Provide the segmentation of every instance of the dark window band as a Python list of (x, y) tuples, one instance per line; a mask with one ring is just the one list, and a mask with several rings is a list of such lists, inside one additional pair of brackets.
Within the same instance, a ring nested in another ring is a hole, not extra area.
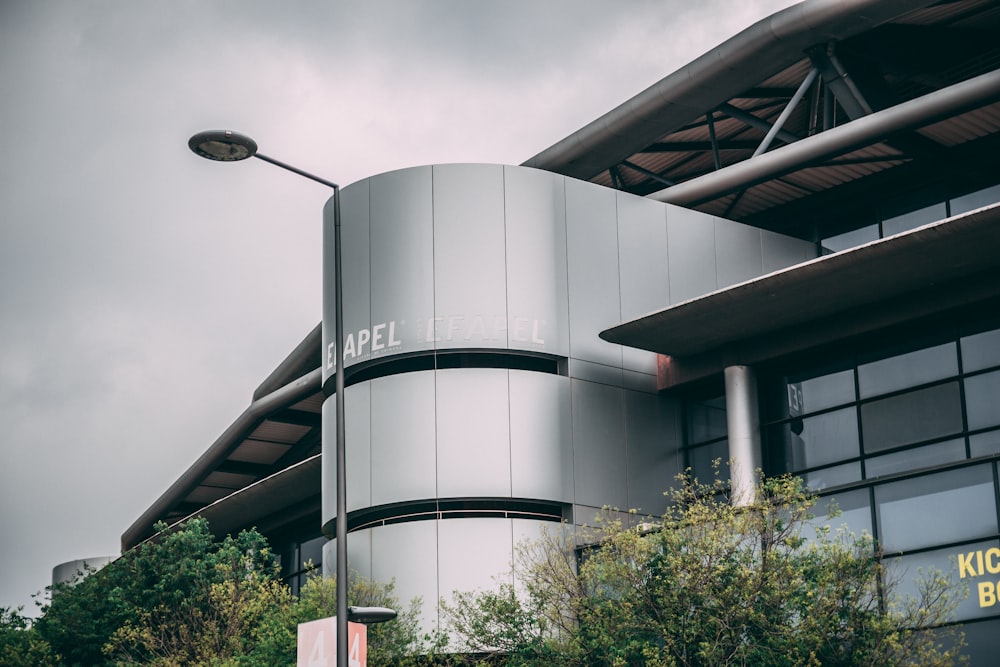
[[(458, 349), (410, 353), (375, 359), (346, 367), (345, 387), (374, 379), (403, 373), (441, 369), (470, 368), (500, 368), (558, 374), (564, 374), (566, 365), (559, 362), (565, 358), (559, 356), (525, 351), (485, 349)], [(323, 386), (324, 396), (329, 397), (335, 393), (335, 375), (330, 375)]]
[[(457, 518), (512, 518), (559, 522), (570, 519), (570, 506), (559, 502), (502, 498), (460, 498), (452, 499), (427, 500), (388, 504), (351, 512), (348, 516), (348, 532), (379, 526), (410, 522)], [(332, 519), (323, 526), (324, 535), (336, 535), (336, 520)]]

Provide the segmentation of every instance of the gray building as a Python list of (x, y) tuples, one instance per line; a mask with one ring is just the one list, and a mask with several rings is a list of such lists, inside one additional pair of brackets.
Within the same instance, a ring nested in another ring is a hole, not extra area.
[[(835, 497), (851, 529), (869, 531), (910, 573), (929, 564), (951, 572), (971, 593), (959, 610), (974, 656), (992, 656), (1000, 626), (1000, 470), (1000, 157), (1000, 3), (994, 0), (809, 2), (763, 20), (521, 165), (437, 165), (372, 176), (343, 190), (348, 547), (350, 567), (379, 580), (395, 579), (400, 597), (423, 596), (426, 623), (437, 622), (436, 600), (456, 590), (490, 586), (508, 571), (515, 543), (561, 521), (588, 523), (602, 505), (657, 514), (675, 474), (686, 467), (704, 475), (714, 458), (735, 458), (733, 486), (741, 488), (740, 471), (795, 472), (826, 497)], [(151, 535), (153, 522), (202, 515), (221, 533), (256, 525), (281, 552), (285, 577), (297, 588), (309, 560), (332, 570), (336, 480), (322, 453), (334, 440), (332, 297), (325, 299), (324, 319), (257, 389), (250, 407), (122, 536), (125, 550)], [(327, 265), (323, 284), (332, 295), (333, 268)]]

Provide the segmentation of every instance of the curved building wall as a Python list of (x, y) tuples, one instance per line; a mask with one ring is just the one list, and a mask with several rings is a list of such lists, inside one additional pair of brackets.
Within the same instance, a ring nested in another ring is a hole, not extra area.
[[(396, 579), (399, 596), (437, 600), (454, 590), (487, 587), (509, 570), (515, 542), (564, 517), (588, 523), (603, 505), (658, 514), (664, 509), (663, 493), (683, 466), (679, 407), (656, 392), (656, 355), (603, 342), (597, 334), (615, 323), (814, 257), (815, 245), (544, 171), (499, 165), (443, 165), (406, 169), (369, 178), (342, 190), (343, 259), (349, 554), (350, 567), (380, 580)], [(332, 448), (335, 437), (334, 380), (333, 201), (325, 210), (324, 319), (324, 449)], [(332, 455), (323, 457), (323, 532), (334, 535), (336, 484)], [(325, 565), (333, 572), (332, 542)], [(428, 621), (437, 617), (432, 604), (426, 610)]]
[(91, 572), (101, 569), (115, 558), (108, 556), (101, 556), (70, 561), (62, 563), (54, 567), (52, 573), (52, 584), (74, 584)]

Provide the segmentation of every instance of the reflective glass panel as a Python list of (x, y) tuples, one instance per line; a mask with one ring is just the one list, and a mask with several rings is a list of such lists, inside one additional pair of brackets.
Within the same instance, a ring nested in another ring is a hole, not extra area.
[(955, 198), (951, 200), (951, 215), (953, 216), (983, 207), (1000, 201), (1000, 184)]
[[(966, 592), (968, 596), (960, 601), (954, 613), (954, 620), (965, 620), (994, 614), (998, 609), (995, 602), (997, 576), (987, 570), (987, 566), (995, 571), (1000, 563), (996, 558), (1000, 554), (996, 541), (988, 541), (895, 558), (887, 558), (885, 562), (889, 577), (897, 579), (894, 599), (900, 601), (909, 596), (914, 599), (920, 599), (922, 580), (929, 574), (935, 571), (950, 577), (954, 586), (960, 588), (960, 596)], [(987, 583), (990, 590), (980, 595), (980, 584), (985, 590)]]
[[(729, 479), (729, 458), (728, 441), (721, 441), (688, 450), (688, 461), (693, 475), (703, 482), (710, 483), (714, 480), (716, 471), (722, 479)], [(716, 468), (715, 461), (720, 460), (720, 465)]]
[(788, 383), (788, 394), (789, 416), (808, 413), (850, 402), (855, 400), (854, 373), (852, 369), (813, 378), (806, 379), (796, 383)]
[(962, 363), (964, 372), (970, 372), (1000, 365), (1000, 330), (993, 330), (961, 339)]
[(861, 398), (866, 398), (958, 375), (957, 356), (954, 343), (948, 343), (943, 345), (927, 348), (858, 366), (858, 378)]
[[(813, 513), (816, 518), (810, 523), (814, 526), (821, 526), (825, 525), (830, 527), (830, 536), (834, 537), (837, 531), (842, 530), (857, 537), (867, 534), (873, 534), (869, 492), (866, 488), (858, 490), (836, 493), (821, 498), (813, 509)], [(835, 507), (840, 513), (833, 517), (829, 516)]]
[(930, 467), (938, 464), (965, 459), (965, 439), (955, 439), (875, 457), (869, 458), (865, 462), (867, 478), (872, 479), (894, 473)]
[(860, 461), (847, 464), (824, 468), (801, 474), (807, 486), (816, 492), (828, 488), (856, 482), (862, 479)]
[(820, 466), (859, 456), (858, 433), (854, 406), (773, 426), (768, 429), (768, 443), (771, 450), (783, 457), (785, 471), (793, 471)]
[(879, 239), (879, 229), (877, 223), (825, 239), (820, 243), (825, 251), (836, 252), (859, 246)]
[(891, 218), (883, 220), (883, 238), (946, 218), (947, 214), (945, 203), (941, 202), (924, 208)]
[(969, 429), (978, 429), (1000, 424), (1000, 371), (970, 377), (965, 379), (966, 395), (966, 404)]
[(875, 487), (875, 496), (879, 514), (880, 539), (886, 553), (927, 547), (990, 535), (997, 531), (996, 505), (991, 465), (981, 465), (891, 483)]
[(969, 436), (970, 454), (973, 458), (992, 454), (996, 453), (1000, 453), (1000, 430), (998, 430)]
[(1000, 637), (1000, 618), (988, 621), (963, 624), (961, 630), (965, 636), (965, 647), (961, 653), (970, 657), (972, 665), (988, 665), (996, 659), (998, 637)]
[(724, 396), (707, 401), (688, 404), (686, 410), (687, 431), (689, 444), (695, 444), (727, 436), (727, 422)]
[(323, 562), (323, 548), (327, 541), (327, 538), (321, 536), (314, 539), (302, 543), (300, 548), (301, 568), (304, 569), (321, 567)]
[(862, 427), (865, 451), (870, 453), (931, 439), (957, 434), (962, 431), (961, 403), (958, 382), (939, 385), (861, 405)]

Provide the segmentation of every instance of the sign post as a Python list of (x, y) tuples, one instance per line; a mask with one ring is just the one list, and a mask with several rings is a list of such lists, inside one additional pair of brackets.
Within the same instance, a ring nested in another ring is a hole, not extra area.
[[(336, 647), (337, 637), (336, 616), (298, 624), (297, 643), (297, 660), (296, 667), (337, 667), (337, 654)], [(367, 627), (360, 623), (348, 622), (348, 667), (367, 667)]]

